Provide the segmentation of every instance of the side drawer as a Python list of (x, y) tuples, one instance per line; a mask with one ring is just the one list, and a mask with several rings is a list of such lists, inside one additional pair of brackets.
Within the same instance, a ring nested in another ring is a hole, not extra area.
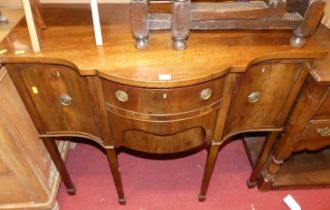
[(223, 77), (218, 79), (212, 80), (207, 82), (191, 86), (166, 89), (161, 89), (143, 88), (124, 85), (104, 80), (103, 81), (103, 90), (106, 104), (107, 103), (114, 107), (140, 113), (153, 114), (172, 114), (190, 111), (207, 106), (220, 100), (222, 95), (223, 81), (224, 81)]
[(300, 138), (300, 140), (317, 139), (329, 139), (330, 142), (330, 120), (311, 120), (307, 125), (305, 129)]
[(330, 120), (311, 120), (307, 125), (304, 130), (302, 134), (299, 138), (294, 147), (294, 150), (297, 151), (305, 149), (314, 150), (320, 149), (322, 148), (330, 145)]
[(313, 118), (314, 119), (329, 119), (330, 115), (330, 87), (328, 87), (327, 91), (322, 100), (320, 107), (319, 106), (318, 110)]

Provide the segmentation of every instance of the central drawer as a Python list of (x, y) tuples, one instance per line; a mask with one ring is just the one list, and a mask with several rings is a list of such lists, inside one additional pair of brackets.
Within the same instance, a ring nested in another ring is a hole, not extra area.
[(221, 99), (223, 84), (223, 77), (218, 79), (212, 80), (207, 82), (191, 86), (175, 88), (165, 89), (142, 88), (138, 87), (124, 85), (104, 80), (103, 81), (103, 87), (105, 102), (110, 104), (111, 106), (135, 112), (150, 114), (172, 114), (190, 111), (207, 106)]
[(189, 86), (174, 88), (161, 89), (136, 87), (120, 84), (105, 80), (102, 81), (105, 104), (107, 110), (114, 143), (116, 147), (124, 147), (145, 153), (164, 154), (183, 152), (212, 142), (218, 111), (221, 105), (221, 100), (224, 78), (218, 78), (207, 82)]

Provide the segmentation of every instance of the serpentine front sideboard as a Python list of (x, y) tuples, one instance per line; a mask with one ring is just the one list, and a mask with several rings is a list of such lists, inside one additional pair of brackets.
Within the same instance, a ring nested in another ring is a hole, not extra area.
[(6, 67), (38, 130), (39, 134), (53, 159), (70, 194), (75, 194), (75, 189), (54, 142), (53, 138), (79, 137), (98, 143), (105, 149), (118, 194), (120, 203), (125, 203), (125, 199), (117, 156), (118, 149), (125, 148), (140, 153), (148, 153), (161, 155), (188, 154), (205, 148), (209, 150), (200, 192), (199, 199), (204, 201), (219, 149), (233, 137), (239, 134), (255, 132), (267, 132), (268, 136), (258, 157), (249, 180), (249, 186), (255, 185), (278, 135), (282, 131), (289, 113), (305, 80), (312, 68), (313, 60), (325, 58), (328, 49), (323, 44), (329, 41), (330, 32), (322, 26), (302, 49), (293, 49), (287, 41), (291, 34), (284, 31), (221, 31), (213, 33), (193, 32), (188, 42), (190, 47), (183, 52), (172, 51), (170, 43), (163, 41), (167, 39), (166, 33), (159, 33), (151, 37), (153, 44), (149, 49), (142, 51), (135, 49), (130, 29), (128, 5), (103, 5), (100, 9), (105, 40), (105, 45), (99, 48), (94, 45), (93, 30), (88, 6), (53, 5), (44, 7), (45, 19), (47, 30), (41, 32), (42, 42), (42, 53), (33, 53), (30, 46), (26, 26), (22, 23), (0, 44), (0, 48), (5, 48), (9, 51), (1, 56), (0, 60)]

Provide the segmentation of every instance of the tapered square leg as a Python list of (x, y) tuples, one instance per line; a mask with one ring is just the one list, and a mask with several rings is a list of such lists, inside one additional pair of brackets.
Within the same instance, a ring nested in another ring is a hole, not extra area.
[(207, 159), (204, 172), (203, 177), (201, 188), (199, 195), (198, 194), (199, 201), (205, 201), (206, 199), (206, 195), (211, 177), (213, 172), (217, 157), (217, 156), (219, 149), (220, 144), (211, 142), (210, 150), (209, 150)]
[(117, 191), (119, 204), (124, 205), (126, 204), (126, 199), (124, 195), (123, 187), (122, 183), (121, 176), (119, 169), (119, 165), (118, 161), (117, 154), (114, 148), (107, 148), (106, 151), (109, 164), (112, 174), (113, 178), (116, 188)]
[(70, 195), (75, 195), (76, 191), (75, 187), (71, 179), (64, 162), (59, 151), (57, 146), (54, 140), (49, 138), (42, 138), (42, 140), (53, 161), (56, 167), (59, 172), (63, 182), (65, 185), (67, 189), (67, 193)]

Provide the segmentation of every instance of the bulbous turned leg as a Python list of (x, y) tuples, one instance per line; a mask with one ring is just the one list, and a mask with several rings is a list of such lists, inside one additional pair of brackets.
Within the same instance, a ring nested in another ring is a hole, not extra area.
[(291, 46), (295, 48), (299, 48), (303, 47), (306, 41), (306, 39), (305, 38), (294, 35), (293, 35), (290, 40), (290, 42)]
[(190, 28), (191, 22), (190, 18), (191, 8), (191, 0), (173, 0), (171, 6), (172, 4), (172, 30), (171, 28), (173, 42), (172, 43), (172, 48), (176, 50), (184, 50), (186, 47), (186, 40), (188, 39), (190, 32)]
[(186, 44), (186, 40), (184, 39), (173, 39), (172, 45), (173, 49), (180, 51), (185, 49), (187, 45)]
[(148, 16), (149, 18), (148, 7), (148, 0), (131, 0), (130, 3), (130, 8), (131, 24), (132, 34), (136, 41), (134, 46), (138, 49), (144, 49), (148, 47), (149, 43), (148, 44), (149, 31)]
[(260, 176), (257, 182), (258, 189), (261, 191), (268, 191), (272, 189), (275, 179), (276, 175), (280, 168), (280, 165), (283, 164), (283, 160), (279, 160), (275, 158), (273, 155), (272, 160), (268, 166), (264, 171), (261, 177)]
[(149, 43), (148, 38), (136, 38), (135, 47), (138, 49), (146, 49), (149, 45)]

